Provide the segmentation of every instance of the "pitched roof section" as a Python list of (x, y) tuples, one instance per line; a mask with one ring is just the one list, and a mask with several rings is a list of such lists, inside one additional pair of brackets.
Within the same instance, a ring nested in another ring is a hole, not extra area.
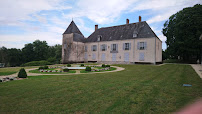
[[(85, 42), (97, 42), (97, 37), (101, 35), (102, 36), (101, 41), (105, 41), (120, 40), (130, 39), (141, 38), (146, 38), (157, 37), (156, 35), (149, 26), (146, 22), (147, 21), (144, 21), (140, 22), (128, 24), (117, 26), (115, 26), (103, 28), (98, 29), (94, 32), (86, 39), (85, 38)], [(134, 34), (137, 34), (137, 37), (133, 37)]]
[(75, 33), (79, 34), (83, 36), (83, 35), (78, 28), (74, 22), (75, 21), (72, 21), (66, 30), (63, 34), (66, 34)]

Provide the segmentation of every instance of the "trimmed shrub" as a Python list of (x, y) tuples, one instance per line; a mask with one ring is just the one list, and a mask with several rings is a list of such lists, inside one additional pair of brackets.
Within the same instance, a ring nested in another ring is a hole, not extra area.
[(45, 68), (41, 66), (38, 68), (40, 70)]
[(47, 61), (41, 60), (43, 61), (32, 61), (24, 64), (24, 66), (40, 66), (47, 65), (51, 65), (51, 63)]
[(69, 72), (69, 69), (63, 69), (63, 72)]
[(67, 67), (71, 67), (71, 64), (67, 64)]
[(45, 64), (44, 69), (48, 69), (48, 66), (46, 65)]
[(18, 77), (21, 78), (27, 78), (27, 74), (24, 68), (21, 68), (18, 74)]
[(105, 68), (107, 66), (105, 64), (101, 64), (103, 65), (101, 66)]
[(85, 65), (83, 64), (79, 65), (82, 67)]
[(86, 71), (91, 71), (91, 67), (87, 66), (85, 70)]
[(110, 65), (106, 65), (106, 67), (110, 67)]

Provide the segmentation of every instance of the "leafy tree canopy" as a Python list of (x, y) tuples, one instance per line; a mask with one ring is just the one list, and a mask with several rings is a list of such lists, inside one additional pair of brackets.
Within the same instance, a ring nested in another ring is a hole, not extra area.
[(199, 41), (199, 38), (202, 33), (202, 5), (201, 5), (198, 4), (193, 7), (184, 8), (184, 9), (171, 16), (164, 24), (163, 33), (167, 38), (166, 45), (167, 43), (167, 54), (172, 58), (177, 58), (179, 57), (185, 61), (189, 61), (194, 58), (195, 61), (200, 58), (200, 49), (202, 46), (202, 41)]

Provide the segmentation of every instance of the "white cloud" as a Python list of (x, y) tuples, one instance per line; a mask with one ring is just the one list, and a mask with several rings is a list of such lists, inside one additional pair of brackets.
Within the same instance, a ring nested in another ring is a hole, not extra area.
[(45, 40), (48, 44), (49, 45), (61, 44), (62, 42), (61, 37), (63, 36), (61, 35), (48, 32), (38, 32), (36, 33), (23, 34), (19, 35), (0, 35), (0, 46), (4, 46), (8, 48), (20, 48), (20, 49), (24, 47), (24, 45), (28, 43), (32, 43), (34, 41), (38, 39), (42, 41), (44, 41)]
[[(9, 25), (7, 24), (14, 25), (19, 25), (22, 23), (19, 23), (20, 21), (25, 20), (31, 20), (33, 19), (29, 16), (44, 10), (56, 10), (69, 9), (72, 7), (68, 6), (64, 6), (60, 4), (63, 1), (61, 0), (2, 0), (0, 3), (0, 25)], [(40, 18), (39, 19), (40, 21), (44, 21), (44, 19)]]
[(77, 9), (73, 11), (72, 12), (72, 13), (65, 15), (68, 18), (82, 17), (86, 17), (95, 22), (99, 24), (108, 24), (114, 21), (115, 21), (115, 19), (119, 17), (123, 11), (129, 9), (130, 5), (131, 7), (133, 3), (137, 1), (138, 0), (126, 0), (128, 1), (122, 0), (79, 0), (77, 4)]
[(154, 16), (152, 17), (146, 22), (151, 23), (152, 23), (164, 21), (168, 19), (172, 14), (174, 14), (179, 11), (186, 7), (191, 7), (196, 4), (199, 3), (197, 4), (202, 4), (202, 0), (142, 0), (141, 2), (137, 3), (136, 7), (135, 7), (129, 11), (136, 11), (145, 10), (149, 10), (149, 12)]

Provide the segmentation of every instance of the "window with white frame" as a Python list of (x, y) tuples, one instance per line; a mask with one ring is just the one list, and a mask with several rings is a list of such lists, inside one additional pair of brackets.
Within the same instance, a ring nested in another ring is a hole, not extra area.
[(107, 49), (107, 45), (106, 44), (102, 44), (101, 47), (101, 51), (106, 51)]
[(97, 45), (92, 45), (92, 51), (97, 51)]
[(131, 43), (123, 43), (123, 50), (130, 50), (131, 46)]
[(133, 33), (133, 37), (137, 37), (138, 33), (139, 32), (135, 31)]
[(102, 36), (100, 35), (98, 35), (97, 40), (97, 41), (101, 41)]
[(147, 47), (147, 42), (138, 42), (138, 49), (141, 50), (145, 50)]
[(118, 44), (112, 44), (112, 51), (117, 51), (116, 45)]

